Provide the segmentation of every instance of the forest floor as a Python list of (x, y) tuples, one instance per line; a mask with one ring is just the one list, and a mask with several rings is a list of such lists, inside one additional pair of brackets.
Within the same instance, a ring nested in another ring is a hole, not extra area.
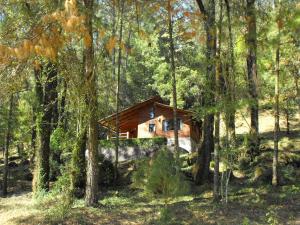
[[(269, 181), (252, 182), (250, 178), (235, 178), (230, 182), (228, 203), (215, 204), (212, 200), (212, 188), (211, 184), (200, 186), (193, 186), (190, 194), (176, 198), (169, 203), (170, 214), (162, 222), (160, 213), (164, 206), (163, 199), (148, 198), (143, 193), (128, 186), (121, 186), (113, 190), (103, 190), (97, 208), (86, 208), (82, 199), (76, 200), (71, 208), (66, 208), (64, 203), (65, 199), (52, 195), (44, 200), (32, 198), (31, 182), (21, 178), (11, 177), (10, 181), (9, 197), (0, 199), (0, 225), (16, 225), (22, 224), (26, 225), (49, 224), (81, 224), (90, 225), (94, 224), (121, 225), (163, 224), (211, 224), (287, 224), (300, 225), (300, 165), (288, 164), (291, 160), (300, 158), (300, 121), (295, 117), (291, 121), (291, 133), (287, 137), (284, 130), (281, 131), (280, 150), (280, 161), (285, 165), (290, 165), (289, 169), (293, 170), (293, 180), (285, 182), (278, 187), (272, 187)], [(272, 157), (272, 124), (274, 120), (271, 114), (265, 113), (261, 121), (262, 131), (262, 143), (265, 147), (261, 155), (261, 160), (269, 169)], [(0, 172), (3, 166), (1, 155), (0, 160)], [(239, 133), (243, 133), (243, 124), (237, 129), (241, 129)], [(22, 173), (22, 168), (18, 167), (14, 169)], [(237, 122), (242, 124), (246, 122), (241, 119)]]
[(194, 190), (193, 194), (177, 198), (172, 201), (169, 207), (171, 212), (170, 219), (167, 224), (160, 220), (160, 213), (163, 206), (162, 199), (150, 200), (137, 191), (124, 187), (117, 190), (107, 192), (104, 198), (100, 200), (98, 208), (85, 208), (83, 200), (76, 200), (74, 206), (69, 210), (61, 208), (60, 204), (50, 203), (43, 203), (32, 199), (32, 194), (30, 190), (11, 195), (7, 198), (0, 199), (0, 224), (6, 225), (19, 224), (28, 224), (32, 225), (41, 224), (103, 224), (112, 225), (168, 224), (263, 224), (300, 224), (300, 181), (299, 178), (295, 184), (284, 185), (274, 189), (271, 185), (251, 185), (236, 181), (231, 184), (228, 203), (214, 204), (212, 201), (212, 193), (207, 185), (204, 191), (202, 187)]

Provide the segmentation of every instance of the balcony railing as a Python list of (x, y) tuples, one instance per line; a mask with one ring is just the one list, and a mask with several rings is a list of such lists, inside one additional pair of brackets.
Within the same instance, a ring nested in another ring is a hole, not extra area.
[[(129, 139), (129, 132), (120, 132), (119, 135), (119, 139)], [(116, 139), (117, 136), (115, 132), (114, 134), (108, 135), (107, 136), (107, 140), (112, 139)]]

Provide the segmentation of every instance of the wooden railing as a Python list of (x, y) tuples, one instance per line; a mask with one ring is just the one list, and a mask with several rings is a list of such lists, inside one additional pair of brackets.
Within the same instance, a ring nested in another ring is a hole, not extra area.
[[(119, 135), (119, 139), (129, 139), (129, 132), (125, 132), (121, 133), (120, 131)], [(115, 139), (117, 137), (115, 132), (113, 135), (107, 135), (107, 140), (111, 139)]]

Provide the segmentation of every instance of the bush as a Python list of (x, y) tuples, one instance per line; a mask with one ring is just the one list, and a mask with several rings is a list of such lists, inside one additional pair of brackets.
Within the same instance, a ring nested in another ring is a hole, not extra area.
[(47, 193), (43, 191), (37, 192), (34, 197), (35, 197), (36, 205), (40, 208), (44, 208), (46, 212), (46, 217), (50, 224), (59, 224), (64, 221), (67, 216), (69, 215), (71, 208), (73, 204), (73, 197), (71, 193), (71, 184), (70, 175), (66, 171), (63, 175), (59, 176), (57, 180), (54, 184), (50, 192)]
[(99, 177), (99, 183), (100, 185), (109, 186), (113, 184), (114, 178), (114, 167), (113, 163), (109, 160), (105, 159), (104, 156), (100, 156), (100, 160)]
[(297, 177), (296, 171), (294, 167), (290, 165), (288, 165), (280, 169), (280, 172), (284, 181), (286, 182), (290, 182), (292, 183), (296, 181), (296, 177)]
[(184, 177), (180, 171), (180, 163), (176, 161), (173, 155), (170, 151), (166, 149), (161, 149), (158, 153), (152, 160), (148, 161), (146, 160), (141, 163), (140, 166), (133, 176), (133, 185), (136, 187), (142, 188), (149, 194), (153, 196), (159, 196), (163, 198), (166, 204), (171, 198), (187, 193), (189, 188), (188, 184), (184, 179)]

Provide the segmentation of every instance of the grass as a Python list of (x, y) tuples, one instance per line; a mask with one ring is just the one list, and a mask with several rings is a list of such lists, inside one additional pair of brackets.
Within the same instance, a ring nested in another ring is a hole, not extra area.
[[(286, 185), (275, 188), (269, 185), (245, 185), (244, 180), (239, 180), (233, 181), (230, 189), (229, 202), (227, 205), (222, 203), (215, 205), (212, 201), (211, 187), (207, 186), (204, 190), (198, 187), (195, 187), (192, 194), (176, 198), (170, 203), (169, 207), (175, 222), (171, 224), (243, 224), (243, 221), (249, 220), (251, 224), (270, 224), (268, 220), (278, 221), (278, 224), (300, 224), (300, 179), (293, 184)], [(105, 197), (99, 200), (99, 204), (97, 208), (84, 207), (84, 200), (76, 200), (73, 206), (65, 215), (61, 216), (60, 212), (63, 208), (57, 208), (60, 204), (59, 202), (47, 201), (42, 203), (33, 200), (31, 192), (24, 192), (5, 198), (0, 199), (0, 212), (1, 224), (5, 224), (9, 225), (16, 224), (90, 224), (158, 224), (161, 210), (163, 206), (161, 199), (148, 199), (140, 192), (127, 187), (120, 187), (118, 190), (105, 192)], [(298, 178), (300, 178), (300, 173), (298, 172)]]

